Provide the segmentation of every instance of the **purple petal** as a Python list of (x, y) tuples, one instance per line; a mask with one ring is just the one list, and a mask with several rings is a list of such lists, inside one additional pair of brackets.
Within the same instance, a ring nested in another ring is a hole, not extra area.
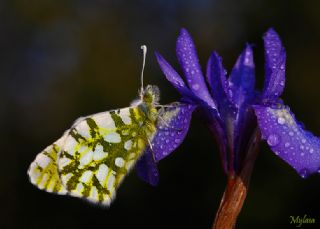
[[(228, 148), (224, 147), (234, 145), (235, 138), (234, 138), (236, 126), (236, 122), (235, 121), (237, 116), (238, 110), (231, 102), (228, 93), (228, 82), (226, 78), (226, 74), (222, 64), (221, 58), (214, 52), (210, 56), (207, 67), (207, 80), (210, 86), (213, 97), (215, 101), (218, 106), (219, 111), (220, 119), (218, 119), (213, 115), (210, 119), (209, 115), (209, 127), (211, 131), (214, 135), (216, 139), (220, 146), (219, 150), (221, 155), (222, 161), (225, 171), (229, 171), (233, 163), (233, 154), (227, 157), (227, 152), (234, 152), (234, 147)], [(223, 131), (227, 128), (233, 129), (233, 131)]]
[(234, 162), (234, 169), (237, 171), (242, 168), (243, 163), (242, 165), (244, 159), (246, 158), (248, 146), (251, 144), (251, 140), (253, 139), (253, 135), (255, 134), (257, 126), (257, 122), (256, 117), (254, 111), (249, 104), (244, 104), (246, 105), (242, 105), (238, 112), (235, 122), (233, 142)]
[(186, 77), (188, 85), (194, 93), (196, 95), (204, 101), (210, 106), (216, 108), (216, 107), (209, 93), (206, 85), (204, 79), (196, 52), (194, 43), (190, 35), (185, 29), (181, 29), (181, 32), (177, 40), (176, 47), (176, 51), (179, 62), (182, 68), (183, 72)]
[(152, 141), (152, 148), (155, 158), (156, 162), (161, 160), (175, 150), (183, 141), (188, 131), (189, 126), (191, 119), (192, 113), (197, 106), (185, 104), (170, 104), (172, 107), (164, 109), (159, 115), (157, 127), (157, 131)]
[(160, 67), (167, 79), (178, 91), (184, 98), (188, 98), (192, 100), (196, 100), (196, 96), (188, 89), (184, 82), (179, 75), (172, 67), (160, 54), (156, 52), (155, 54), (157, 59), (157, 61)]
[(245, 157), (245, 153), (252, 135), (256, 127), (256, 118), (253, 110), (249, 106), (256, 94), (254, 89), (255, 83), (255, 67), (253, 57), (253, 51), (250, 45), (247, 44), (246, 48), (244, 50), (238, 58), (236, 63), (231, 73), (229, 80), (229, 95), (233, 103), (238, 109), (237, 115), (234, 119), (234, 124), (233, 137), (230, 139), (233, 141), (232, 148), (233, 153), (230, 157), (231, 162), (234, 170), (237, 171), (241, 166), (242, 162)]
[(253, 106), (258, 119), (258, 123), (262, 133), (262, 137), (266, 140), (268, 144), (276, 155), (277, 155), (293, 167), (302, 177), (306, 177), (312, 173), (319, 172), (320, 166), (320, 139), (309, 132), (304, 130), (300, 123), (295, 118), (293, 114), (288, 107), (281, 105), (275, 108), (268, 106), (260, 106)]
[(209, 108), (207, 109), (200, 109), (200, 115), (207, 123), (209, 129), (212, 134), (217, 142), (219, 149), (220, 156), (224, 172), (228, 175), (228, 165), (227, 154), (228, 150), (227, 145), (228, 147), (228, 141), (225, 130), (225, 127), (222, 122), (218, 115), (216, 110)]
[(230, 104), (228, 97), (228, 86), (225, 71), (222, 65), (222, 63), (221, 58), (216, 54), (218, 53), (213, 52), (210, 57), (207, 66), (207, 80), (209, 85), (211, 89), (211, 92), (216, 103), (219, 107), (219, 109), (223, 108), (227, 108), (231, 105)]
[(140, 178), (141, 179), (146, 182), (153, 186), (155, 186), (158, 184), (159, 180), (159, 173), (158, 171), (156, 162), (155, 162), (153, 154), (150, 148), (151, 147), (148, 147), (138, 161), (136, 165), (136, 171), (137, 173)]
[(279, 36), (273, 29), (269, 29), (264, 35), (265, 57), (265, 80), (263, 92), (263, 98), (267, 98), (272, 100), (278, 98), (282, 94), (285, 84), (285, 71), (286, 53), (284, 47), (283, 47)]
[(255, 78), (255, 67), (253, 57), (253, 52), (251, 46), (247, 45), (245, 49), (239, 57), (231, 73), (229, 80), (229, 92), (232, 102), (239, 108), (243, 102), (247, 101), (252, 98), (254, 94)]

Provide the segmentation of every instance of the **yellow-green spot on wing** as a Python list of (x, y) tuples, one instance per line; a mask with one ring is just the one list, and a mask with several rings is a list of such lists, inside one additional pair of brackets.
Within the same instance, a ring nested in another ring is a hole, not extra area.
[(58, 174), (57, 165), (57, 160), (58, 154), (61, 148), (65, 138), (65, 135), (37, 155), (35, 159), (31, 164), (29, 168), (28, 173), (31, 183), (38, 187), (38, 188), (46, 191), (55, 193), (60, 194), (66, 194), (66, 189), (62, 185)]
[(91, 202), (109, 205), (115, 196), (115, 192), (124, 177), (132, 167), (140, 156), (148, 143), (148, 139), (151, 140), (155, 131), (155, 123), (148, 118), (145, 113), (141, 111), (139, 107), (131, 107), (112, 111), (99, 113), (80, 120), (73, 126), (67, 135), (58, 160), (58, 169), (61, 180), (61, 182), (71, 195), (84, 198)]

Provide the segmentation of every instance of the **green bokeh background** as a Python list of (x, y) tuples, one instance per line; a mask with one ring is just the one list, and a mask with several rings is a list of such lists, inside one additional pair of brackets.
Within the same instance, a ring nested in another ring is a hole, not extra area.
[[(210, 228), (222, 194), (226, 180), (221, 168), (217, 147), (202, 122), (194, 116), (188, 136), (178, 150), (160, 163), (160, 183), (158, 187), (151, 187), (139, 180), (134, 171), (127, 177), (118, 191), (117, 198), (109, 209), (102, 209), (75, 198), (58, 196), (39, 191), (29, 183), (26, 172), (30, 163), (41, 150), (56, 140), (78, 117), (111, 109), (125, 107), (137, 96), (141, 63), (140, 44), (146, 44), (149, 50), (145, 72), (145, 83), (158, 84), (162, 93), (162, 104), (177, 100), (179, 96), (163, 76), (155, 60), (154, 51), (158, 50), (177, 67), (175, 55), (175, 43), (180, 27), (186, 27), (193, 36), (197, 47), (200, 60), (203, 67), (211, 51), (216, 50), (222, 55), (225, 67), (230, 71), (237, 57), (247, 41), (255, 44), (255, 53), (257, 84), (261, 89), (264, 76), (262, 35), (271, 25), (280, 34), (287, 51), (287, 81), (283, 99), (313, 133), (320, 136), (320, 59), (320, 1), (233, 0), (165, 1), (77, 0), (67, 1), (41, 0), (1, 0), (0, 5), (0, 103), (1, 155), (0, 178), (0, 228), (161, 228)], [(289, 215), (307, 215), (317, 220), (317, 225), (304, 226), (307, 228), (320, 228), (320, 175), (314, 175), (307, 179), (301, 179), (292, 168), (275, 156), (263, 142), (255, 167), (247, 199), (238, 221), (237, 228), (295, 228), (290, 222)]]

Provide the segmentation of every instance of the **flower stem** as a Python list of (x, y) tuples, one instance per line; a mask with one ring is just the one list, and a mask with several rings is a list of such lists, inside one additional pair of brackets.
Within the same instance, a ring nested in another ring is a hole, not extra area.
[(257, 131), (251, 144), (247, 152), (247, 154), (241, 170), (238, 175), (229, 175), (228, 178), (226, 187), (218, 209), (212, 229), (231, 229), (235, 227), (236, 221), (244, 203), (247, 194), (251, 176), (253, 168), (259, 149), (259, 143), (261, 136), (259, 131)]

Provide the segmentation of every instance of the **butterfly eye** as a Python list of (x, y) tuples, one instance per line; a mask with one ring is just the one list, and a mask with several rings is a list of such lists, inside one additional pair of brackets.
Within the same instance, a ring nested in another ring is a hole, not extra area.
[(160, 98), (160, 91), (158, 87), (154, 85), (148, 85), (145, 89), (143, 96), (143, 101), (147, 103), (157, 104), (159, 102)]

